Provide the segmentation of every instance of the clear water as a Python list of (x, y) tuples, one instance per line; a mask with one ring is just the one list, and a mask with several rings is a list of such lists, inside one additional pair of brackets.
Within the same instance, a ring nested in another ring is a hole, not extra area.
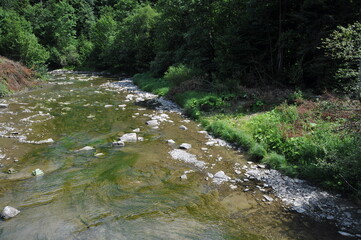
[[(206, 179), (206, 171), (170, 158), (169, 151), (174, 149), (164, 141), (172, 138), (178, 143), (188, 142), (194, 147), (189, 151), (197, 155), (199, 159), (216, 165), (207, 170), (213, 173), (222, 170), (233, 177), (233, 167), (235, 163), (245, 164), (246, 160), (240, 153), (223, 147), (210, 147), (207, 153), (201, 150), (207, 140), (203, 134), (196, 132), (201, 130), (195, 122), (184, 123), (181, 115), (168, 113), (174, 123), (162, 123), (159, 129), (152, 129), (145, 124), (149, 117), (142, 115), (155, 113), (153, 109), (139, 110), (140, 106), (128, 102), (125, 110), (116, 107), (120, 104), (124, 104), (125, 95), (108, 91), (99, 87), (103, 82), (116, 80), (99, 77), (92, 77), (84, 75), (61, 75), (51, 81), (72, 84), (53, 85), (12, 96), (3, 100), (10, 104), (9, 109), (0, 109), (0, 132), (13, 137), (24, 135), (30, 140), (40, 141), (50, 138), (54, 139), (55, 143), (39, 145), (19, 142), (17, 138), (0, 138), (0, 154), (6, 154), (5, 158), (0, 161), (4, 166), (0, 175), (0, 208), (9, 205), (20, 209), (21, 213), (13, 219), (0, 222), (0, 239), (178, 239), (342, 239), (337, 234), (337, 230), (331, 226), (317, 223), (288, 211), (277, 201), (270, 204), (262, 201), (262, 193), (255, 191), (243, 192), (244, 186), (240, 186), (235, 190), (231, 190), (228, 183), (216, 185)], [(123, 134), (140, 127), (139, 135), (145, 138), (145, 142), (129, 143), (123, 148), (113, 148), (109, 144)], [(30, 173), (38, 167), (45, 171), (45, 176), (33, 177)], [(180, 181), (180, 177), (186, 170), (194, 170), (185, 181)], [(84, 146), (93, 146), (96, 150), (76, 152)], [(188, 127), (188, 131), (182, 131), (177, 127), (182, 124)], [(17, 171), (13, 174), (6, 173), (11, 166)], [(97, 153), (105, 153), (99, 157), (93, 156)], [(223, 157), (222, 161), (217, 161), (217, 157)], [(105, 108), (106, 104), (114, 107)]]

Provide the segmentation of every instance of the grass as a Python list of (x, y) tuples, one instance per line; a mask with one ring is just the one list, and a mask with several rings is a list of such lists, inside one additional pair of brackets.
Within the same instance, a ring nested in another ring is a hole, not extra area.
[[(270, 101), (262, 97), (262, 91), (242, 89), (238, 94), (221, 92), (216, 89), (190, 89), (182, 86), (183, 91), (179, 91), (179, 86), (188, 82), (178, 83), (177, 87), (169, 80), (151, 78), (148, 74), (135, 75), (135, 81), (141, 88), (164, 96), (171, 93), (168, 97), (174, 100), (185, 110), (188, 115), (201, 122), (204, 127), (215, 135), (240, 147), (248, 152), (250, 159), (264, 163), (290, 176), (303, 178), (311, 181), (325, 189), (344, 193), (357, 199), (361, 198), (361, 146), (360, 113), (361, 105), (359, 101), (345, 101), (328, 96), (318, 101), (302, 100), (303, 94), (299, 91), (283, 97), (291, 103), (282, 102), (278, 100), (270, 99), (277, 93), (264, 92), (263, 95), (268, 97)], [(262, 110), (256, 114), (252, 113)]]

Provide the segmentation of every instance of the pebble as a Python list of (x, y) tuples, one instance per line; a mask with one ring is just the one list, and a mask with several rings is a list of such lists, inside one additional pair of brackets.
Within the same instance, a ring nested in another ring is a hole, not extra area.
[(76, 150), (76, 152), (83, 151), (88, 151), (96, 149), (95, 148), (90, 146), (86, 146), (80, 149)]
[(273, 198), (267, 195), (263, 195), (264, 199), (270, 202), (273, 202), (275, 200)]
[(184, 174), (180, 176), (180, 179), (183, 180), (187, 180), (187, 176), (188, 175)]
[(44, 173), (41, 169), (38, 168), (36, 169), (32, 172), (33, 177), (34, 176), (39, 176), (44, 175)]
[(9, 168), (7, 172), (9, 173), (7, 174), (12, 174), (16, 172), (14, 168)]
[(166, 142), (171, 145), (175, 144), (175, 141), (171, 139), (167, 140)]

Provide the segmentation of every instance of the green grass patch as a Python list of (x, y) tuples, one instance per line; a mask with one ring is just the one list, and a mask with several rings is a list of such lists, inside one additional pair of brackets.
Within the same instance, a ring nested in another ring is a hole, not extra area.
[(0, 97), (3, 97), (7, 95), (11, 94), (11, 92), (5, 83), (1, 82), (0, 83)]
[(143, 74), (136, 74), (133, 78), (134, 83), (138, 85), (139, 87), (145, 91), (151, 92), (158, 95), (163, 96), (165, 96), (169, 91), (172, 85), (170, 82), (165, 80), (161, 78), (155, 78), (151, 77), (149, 73), (145, 73)]

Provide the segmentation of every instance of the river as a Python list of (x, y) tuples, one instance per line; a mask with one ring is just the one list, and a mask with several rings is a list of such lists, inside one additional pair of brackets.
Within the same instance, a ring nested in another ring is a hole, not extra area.
[[(247, 160), (239, 151), (225, 146), (217, 146), (217, 140), (211, 139), (215, 144), (206, 145), (210, 140), (197, 123), (188, 120), (179, 113), (159, 110), (149, 101), (136, 101), (126, 92), (114, 91), (109, 87), (119, 79), (85, 74), (58, 73), (52, 77), (49, 85), (26, 92), (15, 94), (0, 101), (9, 104), (8, 108), (0, 109), (0, 161), (1, 165), (0, 182), (0, 208), (10, 205), (22, 212), (12, 219), (0, 222), (0, 240), (41, 239), (222, 239), (343, 239), (332, 225), (315, 222), (288, 209), (270, 191), (266, 194), (275, 201), (264, 200), (265, 193), (257, 190), (256, 182), (238, 182), (233, 179), (244, 177), (235, 173), (235, 166), (247, 165)], [(191, 143), (191, 148), (183, 151), (195, 156), (201, 165), (172, 158), (170, 153), (178, 148), (181, 143)], [(135, 132), (139, 138), (137, 142), (126, 142), (124, 147), (115, 146), (111, 144), (125, 134)], [(214, 175), (222, 171), (232, 180), (218, 183), (212, 180), (209, 173)], [(43, 176), (32, 176), (31, 172), (38, 168), (45, 172)], [(158, 125), (145, 124), (152, 119), (158, 119)], [(169, 139), (174, 140), (175, 144), (168, 144)], [(7, 173), (11, 167), (14, 173)], [(80, 150), (88, 146), (90, 150)]]

